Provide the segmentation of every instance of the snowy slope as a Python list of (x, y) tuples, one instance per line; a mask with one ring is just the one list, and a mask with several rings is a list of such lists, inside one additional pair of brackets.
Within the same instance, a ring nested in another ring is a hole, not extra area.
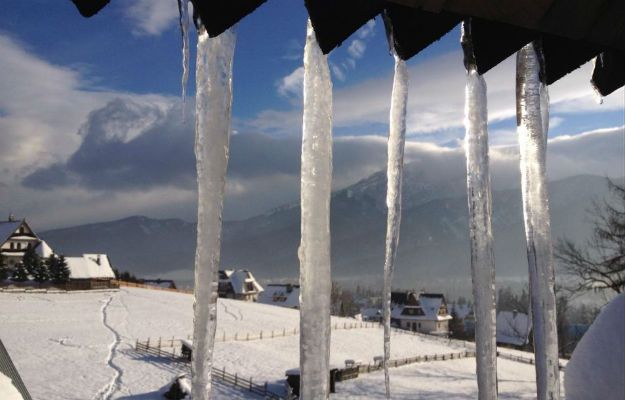
[[(60, 294), (0, 293), (0, 334), (33, 397), (42, 400), (129, 399), (139, 400), (162, 399), (157, 392), (179, 372), (161, 360), (135, 353), (133, 349), (136, 339), (184, 337), (191, 333), (193, 296), (154, 290), (124, 288), (120, 291)], [(215, 354), (216, 366), (244, 377), (253, 377), (255, 382), (280, 383), (284, 378), (284, 370), (298, 366), (299, 360), (298, 335), (271, 339), (217, 342)], [(469, 394), (475, 390), (474, 359), (457, 361), (442, 361), (392, 369), (391, 376), (399, 398), (411, 398), (408, 394), (423, 390), (431, 396), (443, 390), (450, 394), (450, 398), (472, 398)], [(272, 331), (292, 330), (299, 327), (299, 311), (274, 306), (219, 299), (217, 338), (225, 332), (228, 337)], [(347, 330), (332, 330), (331, 364), (343, 364), (346, 359), (357, 359), (367, 363), (382, 353), (382, 331), (379, 327)], [(424, 354), (458, 352), (457, 346), (413, 335), (394, 333), (392, 340), (392, 359)], [(500, 361), (502, 371), (502, 391), (519, 392), (518, 398), (532, 397), (534, 373), (532, 365)], [(384, 391), (378, 386), (379, 373), (371, 373), (356, 380), (337, 384), (339, 398), (368, 398)], [(222, 385), (215, 385), (214, 394), (217, 399), (245, 398), (249, 395)], [(354, 320), (333, 318), (332, 323), (340, 325)]]

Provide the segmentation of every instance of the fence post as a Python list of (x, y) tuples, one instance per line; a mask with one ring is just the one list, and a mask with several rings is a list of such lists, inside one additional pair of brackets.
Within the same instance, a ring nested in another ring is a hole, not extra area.
[(149, 350), (150, 344), (150, 337), (148, 337), (146, 344), (146, 345)]
[(267, 381), (265, 381), (264, 386), (264, 395), (268, 394), (267, 393), (267, 385), (268, 387)]
[(274, 332), (272, 329), (271, 336), (273, 339), (274, 337)]
[(223, 334), (223, 342), (227, 341), (226, 340), (226, 332), (224, 329)]
[(252, 383), (253, 379), (254, 378), (250, 377), (249, 384), (249, 391), (252, 391)]
[(234, 341), (237, 341), (238, 339), (238, 332), (235, 332)]
[(287, 329), (283, 328), (283, 336), (286, 336), (286, 330)]
[(249, 341), (249, 331), (246, 335), (246, 341)]
[(263, 332), (261, 329), (260, 334), (260, 338), (262, 341), (263, 337)]
[(239, 374), (235, 373), (235, 386), (239, 385), (238, 384), (238, 375)]

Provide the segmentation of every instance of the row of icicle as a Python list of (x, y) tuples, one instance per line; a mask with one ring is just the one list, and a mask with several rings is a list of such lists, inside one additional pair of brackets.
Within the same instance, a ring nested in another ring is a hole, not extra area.
[[(329, 395), (330, 318), (331, 269), (330, 264), (330, 205), (332, 166), (332, 86), (327, 59), (317, 44), (314, 31), (309, 20), (304, 55), (304, 102), (301, 171), (301, 190), (300, 299), (300, 397), (305, 400), (327, 399)], [(232, 62), (236, 37), (232, 28), (215, 38), (210, 38), (200, 23), (198, 31), (196, 74), (196, 162), (198, 186), (198, 223), (195, 274), (192, 399), (209, 400), (211, 389), (211, 373), (216, 323), (217, 288), (221, 238), (222, 213), (231, 126), (232, 82)], [(554, 277), (545, 171), (545, 162), (548, 122), (548, 102), (547, 87), (541, 80), (541, 56), (539, 47), (529, 43), (517, 54), (517, 106), (523, 197), (536, 361), (538, 399), (559, 399), (559, 381), (554, 288)], [(486, 84), (473, 65), (468, 66), (465, 110), (467, 177), (472, 277), (476, 320), (477, 372), (479, 399), (497, 399), (497, 383), (495, 329), (495, 286), (492, 225), (492, 202), (488, 155)], [(384, 273), (384, 366), (386, 397), (390, 398), (388, 363), (390, 352), (391, 285), (400, 232), (402, 175), (403, 171), (408, 87), (408, 73), (405, 61), (394, 54), (395, 68), (390, 110), (387, 175), (387, 228)], [(188, 73), (189, 48), (187, 0), (179, 0), (183, 61), (182, 90), (184, 103)]]

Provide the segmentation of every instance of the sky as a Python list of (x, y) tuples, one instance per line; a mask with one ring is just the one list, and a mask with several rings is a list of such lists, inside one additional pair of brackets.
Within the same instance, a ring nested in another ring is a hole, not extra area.
[[(0, 213), (26, 217), (37, 230), (110, 220), (134, 215), (195, 220), (196, 206), (193, 118), (194, 75), (192, 66), (184, 122), (181, 97), (181, 53), (176, 0), (114, 0), (98, 14), (88, 20), (80, 16), (70, 1), (5, 0), (0, 18), (0, 171)], [(243, 219), (298, 200), (303, 65), (302, 61), (307, 15), (302, 1), (270, 0), (236, 26), (237, 42), (234, 61), (233, 132), (225, 208), (225, 219)], [(366, 24), (329, 55), (334, 97), (334, 188), (346, 187), (385, 167), (389, 109), (393, 67), (380, 18)], [(584, 173), (616, 177), (625, 175), (624, 93), (622, 88), (598, 103), (589, 83), (592, 67), (589, 63), (551, 86), (549, 179)], [(465, 73), (457, 28), (409, 61), (409, 86), (407, 159), (425, 170), (435, 168), (426, 161), (433, 155), (457, 155), (462, 152)], [(492, 160), (518, 164), (515, 130), (515, 64), (513, 56), (484, 75), (488, 84), (489, 130)], [(193, 67), (195, 36), (192, 32), (191, 63)]]

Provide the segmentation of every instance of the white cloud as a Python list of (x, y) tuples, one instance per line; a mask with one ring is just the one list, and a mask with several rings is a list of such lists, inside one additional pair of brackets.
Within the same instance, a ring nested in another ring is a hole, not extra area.
[(375, 31), (376, 23), (375, 19), (371, 19), (356, 32), (356, 36), (362, 39), (365, 39), (375, 35)]
[(175, 24), (179, 17), (178, 7), (175, 0), (133, 0), (128, 6), (125, 11), (126, 16), (132, 25), (132, 32), (136, 35), (159, 35)]
[[(428, 134), (445, 130), (463, 128), (465, 73), (460, 52), (452, 52), (409, 66), (409, 85), (407, 127), (409, 135)], [(375, 78), (334, 91), (334, 126), (338, 128), (351, 127), (361, 127), (369, 129), (372, 124), (388, 125), (388, 118), (392, 80), (392, 71), (386, 75)], [(551, 112), (553, 117), (582, 112), (604, 112), (624, 109), (624, 89), (620, 89), (605, 99), (603, 105), (598, 105), (589, 81), (592, 65), (589, 63), (550, 86)], [(494, 122), (515, 117), (515, 57), (511, 57), (487, 73), (489, 121)], [(289, 111), (277, 111), (265, 110), (252, 120), (248, 121), (248, 125), (272, 133), (289, 133), (298, 132), (298, 125), (287, 125), (288, 121), (301, 121), (301, 109), (297, 107)], [(269, 115), (273, 117), (274, 121), (264, 118)]]
[(278, 82), (277, 86), (277, 90), (280, 95), (286, 97), (296, 96), (297, 97), (301, 97), (303, 89), (304, 73), (304, 67), (300, 66), (293, 71), (288, 75), (284, 77)]
[(358, 39), (354, 39), (350, 44), (347, 50), (349, 55), (354, 59), (358, 59), (362, 57), (364, 54), (366, 50), (366, 45), (364, 41)]

